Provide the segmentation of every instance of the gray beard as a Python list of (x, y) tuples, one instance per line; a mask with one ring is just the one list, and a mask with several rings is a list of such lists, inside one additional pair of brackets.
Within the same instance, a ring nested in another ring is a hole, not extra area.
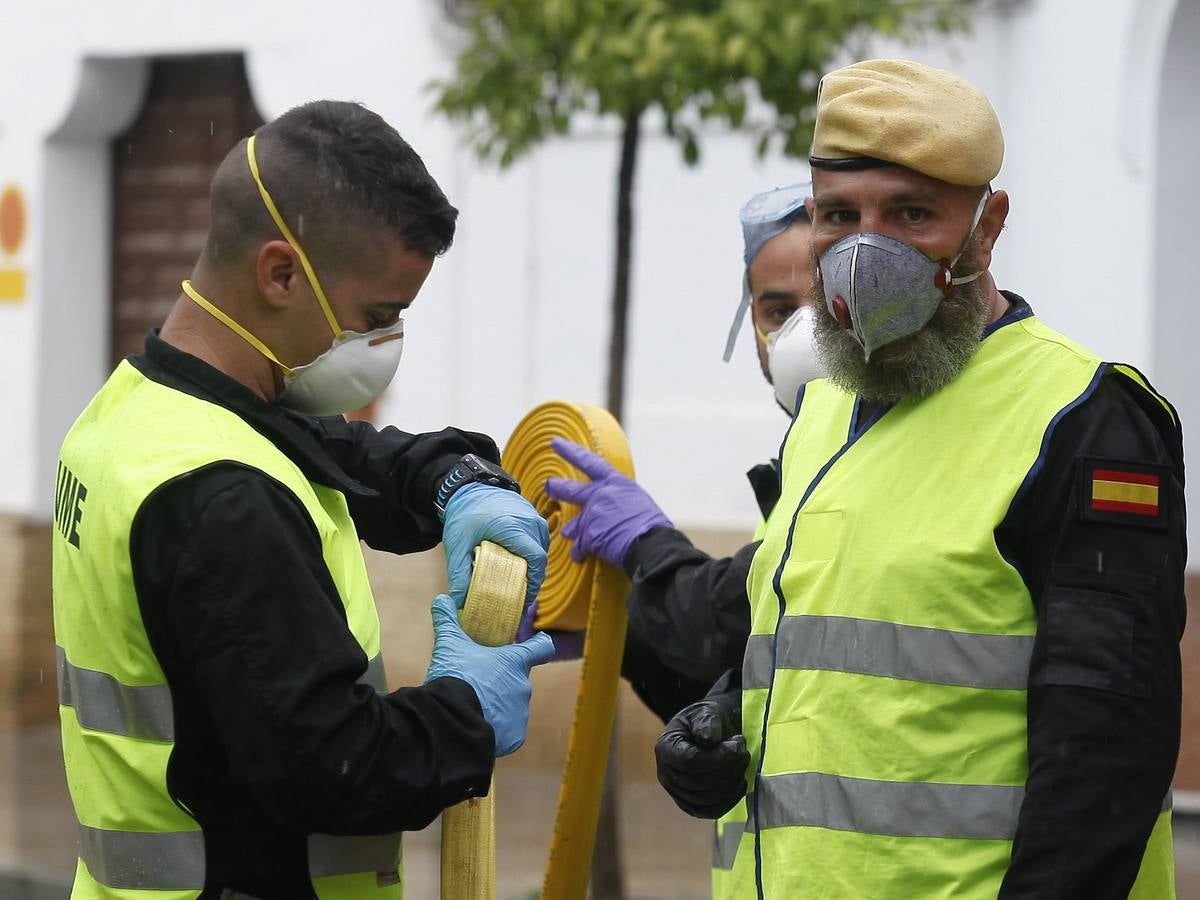
[[(843, 329), (828, 309), (822, 287), (815, 283), (812, 290), (813, 304), (817, 311), (814, 338), (816, 349), (829, 379), (840, 388), (869, 402), (894, 403), (907, 397), (924, 398), (943, 388), (959, 375), (977, 350), (987, 323), (989, 301), (979, 280), (956, 286), (952, 295), (941, 302), (928, 324), (917, 334), (877, 349), (869, 361), (865, 360), (862, 347), (848, 330)], [(977, 239), (972, 239), (954, 268), (954, 275), (971, 274), (981, 268)]]

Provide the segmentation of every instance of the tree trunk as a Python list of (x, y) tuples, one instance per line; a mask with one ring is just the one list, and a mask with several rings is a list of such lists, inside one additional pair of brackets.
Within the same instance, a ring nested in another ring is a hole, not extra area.
[(635, 110), (626, 115), (623, 129), (617, 191), (615, 274), (613, 291), (609, 357), (609, 372), (606, 400), (607, 407), (618, 421), (622, 421), (624, 409), (625, 377), (633, 228), (632, 198), (636, 159), (638, 148), (641, 110)]
[[(624, 118), (617, 191), (615, 274), (613, 292), (606, 406), (619, 422), (623, 417), (633, 227), (632, 196), (639, 135), (641, 110), (633, 110)], [(617, 799), (618, 771), (616, 752), (619, 723), (615, 716), (605, 776), (605, 783), (593, 854), (591, 873), (591, 900), (626, 900), (625, 879), (620, 855)]]
[(626, 900), (624, 873), (619, 844), (620, 835), (617, 794), (619, 775), (616, 750), (618, 742), (619, 722), (615, 715), (605, 775), (605, 780), (594, 846), (590, 882), (590, 900)]

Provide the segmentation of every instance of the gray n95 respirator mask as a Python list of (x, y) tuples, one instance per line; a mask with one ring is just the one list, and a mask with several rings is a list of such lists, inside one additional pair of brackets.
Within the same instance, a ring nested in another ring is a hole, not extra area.
[[(961, 256), (962, 250), (952, 259), (933, 260), (911, 245), (883, 234), (869, 232), (849, 235), (830, 246), (820, 257), (817, 275), (821, 282), (828, 310), (862, 347), (866, 360), (879, 348), (916, 334), (931, 320), (940, 303), (952, 294), (955, 286), (977, 280), (983, 271), (959, 277), (952, 276), (953, 267)], [(991, 191), (985, 193), (978, 206), (963, 247), (968, 243)]]

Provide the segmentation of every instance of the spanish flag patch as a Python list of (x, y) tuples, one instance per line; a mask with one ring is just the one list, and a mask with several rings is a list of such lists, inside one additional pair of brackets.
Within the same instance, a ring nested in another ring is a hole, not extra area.
[(1084, 459), (1080, 489), (1081, 511), (1084, 520), (1114, 524), (1165, 527), (1165, 487), (1169, 474), (1167, 467), (1110, 460)]

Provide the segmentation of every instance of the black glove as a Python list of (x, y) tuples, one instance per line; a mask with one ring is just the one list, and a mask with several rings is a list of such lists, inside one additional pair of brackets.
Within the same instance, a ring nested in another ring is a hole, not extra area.
[(747, 792), (745, 776), (750, 759), (740, 727), (740, 686), (730, 689), (734, 674), (732, 670), (721, 678), (704, 700), (692, 704), (675, 715), (657, 740), (655, 747), (658, 780), (681, 810), (698, 818), (715, 819), (732, 809)]

